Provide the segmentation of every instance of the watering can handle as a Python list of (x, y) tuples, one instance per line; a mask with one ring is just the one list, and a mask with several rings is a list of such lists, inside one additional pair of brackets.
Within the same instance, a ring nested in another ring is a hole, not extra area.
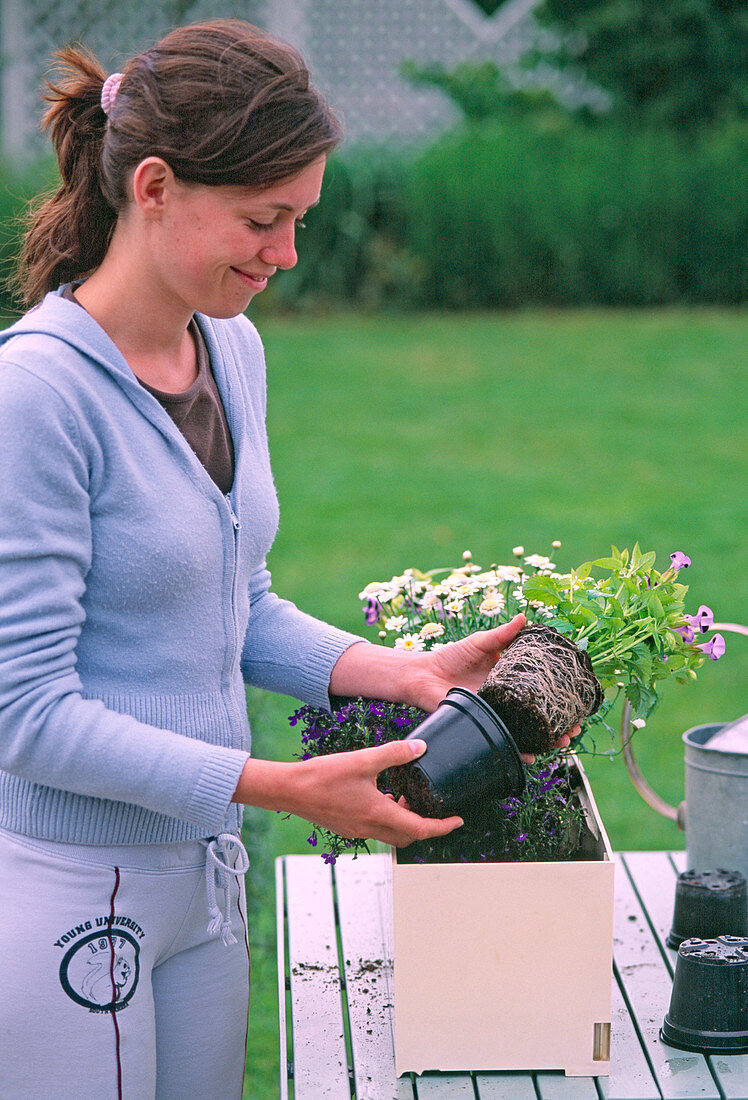
[[(632, 744), (633, 728), (631, 724), (632, 708), (627, 700), (623, 709), (621, 724), (621, 742), (624, 761), (632, 782), (643, 799), (656, 811), (667, 818), (676, 822), (680, 829), (685, 829), (686, 804), (682, 802), (677, 808), (664, 801), (648, 783), (640, 769), (634, 755)], [(714, 623), (712, 629), (743, 634), (748, 636), (748, 627), (732, 623)]]

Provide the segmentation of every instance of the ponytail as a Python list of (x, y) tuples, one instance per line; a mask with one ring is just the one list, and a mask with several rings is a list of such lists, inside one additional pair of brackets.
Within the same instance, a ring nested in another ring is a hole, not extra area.
[(100, 173), (101, 156), (107, 120), (101, 105), (101, 92), (106, 74), (94, 57), (80, 48), (68, 46), (55, 55), (63, 74), (58, 83), (48, 82), (45, 98), (50, 104), (42, 120), (42, 128), (50, 134), (57, 157), (61, 181), (59, 188), (31, 213), (18, 268), (20, 290), (27, 305), (32, 304), (62, 283), (88, 275), (101, 263), (109, 244), (117, 214), (102, 192)]
[(219, 19), (176, 28), (149, 50), (129, 61), (105, 114), (101, 104), (105, 73), (93, 55), (70, 45), (55, 55), (63, 76), (57, 84), (48, 83), (46, 98), (50, 104), (41, 126), (50, 133), (59, 163), (61, 186), (31, 215), (19, 266), (19, 282), (27, 305), (64, 282), (87, 276), (104, 260), (117, 218), (130, 201), (129, 181), (136, 166), (148, 156), (162, 157), (180, 181), (205, 186), (238, 186), (257, 191), (294, 176), (334, 148), (342, 136), (340, 124), (312, 83), (304, 62), (295, 49), (241, 20)]

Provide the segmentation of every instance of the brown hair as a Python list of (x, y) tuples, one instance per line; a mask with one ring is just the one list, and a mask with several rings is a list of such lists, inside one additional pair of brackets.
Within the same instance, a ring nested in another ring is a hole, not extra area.
[(31, 214), (17, 273), (24, 300), (29, 305), (61, 283), (87, 275), (102, 262), (118, 216), (127, 204), (129, 175), (145, 157), (161, 156), (181, 181), (207, 185), (238, 185), (259, 189), (291, 177), (331, 151), (341, 138), (340, 125), (315, 87), (300, 55), (291, 47), (243, 21), (223, 19), (180, 27), (124, 67), (122, 80), (108, 117), (100, 105), (105, 72), (93, 55), (80, 47), (68, 46), (55, 55), (63, 77), (58, 83), (48, 82), (45, 97), (50, 104), (41, 124), (51, 135), (59, 166), (62, 185)]

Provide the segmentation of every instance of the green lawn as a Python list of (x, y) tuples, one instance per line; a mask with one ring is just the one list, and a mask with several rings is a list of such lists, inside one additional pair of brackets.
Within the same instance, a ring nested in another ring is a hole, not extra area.
[[(564, 544), (554, 560), (563, 568), (638, 540), (665, 561), (672, 549), (688, 552), (694, 564), (683, 578), (691, 585), (693, 610), (707, 602), (720, 620), (748, 622), (745, 545), (748, 534), (745, 384), (748, 312), (674, 311), (548, 312), (372, 318), (343, 315), (312, 320), (263, 318), (258, 322), (268, 353), (270, 447), (281, 504), (281, 527), (270, 561), (276, 590), (316, 614), (349, 629), (366, 632), (356, 595), (367, 582), (414, 568), (456, 563), (468, 547), (479, 565), (508, 559), (519, 542), (530, 552), (549, 553), (554, 538)], [(728, 652), (719, 664), (707, 663), (693, 687), (672, 686), (647, 729), (637, 736), (638, 759), (654, 788), (674, 804), (683, 797), (683, 731), (698, 723), (729, 720), (748, 710), (745, 670), (748, 639), (727, 634)], [(258, 1100), (277, 1095), (276, 1012), (272, 897), (267, 888), (272, 860), (265, 854), (250, 879), (257, 894), (252, 1015), (246, 1096)], [(647, 807), (630, 784), (620, 759), (597, 758), (585, 763), (615, 848), (683, 847), (683, 834)], [(289, 700), (266, 698), (258, 735), (260, 754), (284, 759), (297, 750), (297, 739), (285, 720), (293, 705)], [(308, 825), (270, 817), (267, 835), (272, 854), (305, 850)]]
[[(277, 591), (314, 613), (352, 630), (365, 630), (356, 595), (367, 582), (417, 567), (457, 563), (467, 547), (480, 565), (508, 559), (513, 546), (521, 542), (529, 552), (547, 553), (554, 538), (564, 544), (554, 559), (561, 569), (637, 540), (664, 560), (677, 548), (694, 560), (684, 579), (692, 586), (692, 609), (707, 602), (721, 620), (748, 622), (745, 548), (748, 534), (745, 385), (748, 312), (742, 311), (545, 312), (373, 318), (348, 314), (311, 320), (262, 317), (259, 324), (268, 353), (270, 447), (281, 504), (281, 529), (270, 559)], [(267, 1100), (277, 1095), (278, 1078), (272, 858), (281, 851), (305, 851), (306, 823), (248, 812), (253, 958), (253, 989), (246, 1098)], [(671, 688), (650, 726), (636, 737), (639, 761), (653, 786), (674, 804), (683, 797), (683, 731), (698, 723), (729, 720), (748, 710), (745, 669), (748, 639), (727, 634), (728, 652), (719, 663), (705, 665), (695, 686)], [(631, 785), (620, 760), (594, 759), (585, 764), (615, 848), (682, 847), (684, 836), (645, 805)], [(286, 722), (293, 701), (274, 697), (254, 699), (257, 753), (286, 760), (297, 750), (297, 738)]]

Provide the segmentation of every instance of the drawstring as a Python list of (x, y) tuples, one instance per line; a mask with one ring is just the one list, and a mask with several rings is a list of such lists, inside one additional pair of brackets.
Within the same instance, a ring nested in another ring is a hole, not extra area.
[[(249, 868), (249, 858), (245, 848), (238, 836), (228, 833), (222, 833), (206, 842), (206, 887), (210, 920), (207, 930), (209, 935), (216, 935), (220, 931), (223, 942), (226, 946), (238, 942), (231, 929), (230, 875), (238, 880)], [(216, 874), (218, 878), (218, 885), (224, 890), (224, 913), (218, 905), (216, 898)], [(231, 864), (231, 848), (236, 848), (238, 852), (235, 864)]]

